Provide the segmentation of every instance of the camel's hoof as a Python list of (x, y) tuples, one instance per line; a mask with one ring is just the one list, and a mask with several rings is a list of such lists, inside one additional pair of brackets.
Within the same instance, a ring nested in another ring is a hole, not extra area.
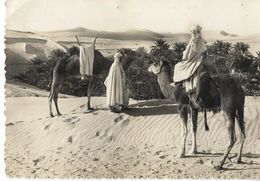
[(209, 127), (207, 126), (205, 126), (205, 131), (209, 131)]
[(184, 158), (185, 156), (185, 154), (183, 153), (179, 153), (177, 157), (180, 158)]
[(84, 112), (85, 113), (89, 113), (93, 111), (95, 109), (91, 108), (87, 108), (89, 109), (85, 109)]
[(63, 115), (61, 113), (57, 113), (58, 117), (59, 116)]
[(220, 165), (216, 165), (218, 166), (214, 166), (214, 169), (220, 171), (218, 170), (222, 170), (224, 168)]
[(238, 158), (236, 161), (237, 164), (243, 164), (246, 163), (242, 161), (241, 158)]
[(198, 151), (197, 150), (193, 150), (189, 152), (190, 155), (194, 155), (198, 154)]
[(51, 119), (53, 117), (55, 116), (52, 114), (50, 114)]

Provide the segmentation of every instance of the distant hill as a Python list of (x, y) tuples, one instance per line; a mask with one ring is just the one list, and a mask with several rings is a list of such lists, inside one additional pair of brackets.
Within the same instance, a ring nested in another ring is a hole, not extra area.
[[(59, 48), (66, 51), (65, 47), (69, 47), (77, 44), (75, 37), (75, 34), (79, 36), (82, 43), (88, 44), (93, 41), (93, 36), (94, 38), (99, 31), (99, 38), (96, 47), (104, 56), (110, 56), (114, 53), (115, 49), (122, 48), (130, 48), (135, 49), (139, 47), (145, 47), (148, 51), (154, 41), (160, 38), (165, 39), (171, 43), (178, 42), (188, 42), (190, 38), (190, 33), (160, 33), (145, 29), (138, 30), (136, 29), (131, 29), (121, 32), (114, 32), (93, 30), (81, 27), (71, 29), (45, 32), (27, 32), (12, 30), (6, 30), (5, 40), (6, 48), (5, 52), (7, 56), (6, 63), (7, 76), (12, 77), (27, 70), (31, 59), (37, 55), (44, 59), (48, 59), (48, 54), (53, 50)], [(260, 50), (260, 33), (246, 36), (241, 36), (221, 30), (222, 31), (203, 31), (202, 35), (206, 42), (212, 42), (219, 40), (228, 41), (232, 43), (240, 42), (244, 42), (250, 45), (250, 51), (254, 54)]]
[(166, 40), (173, 42), (188, 42), (190, 38), (190, 34), (186, 33), (162, 33), (162, 34)]
[[(190, 34), (188, 33), (160, 33), (156, 32), (146, 29), (139, 30), (135, 29), (131, 29), (126, 31), (121, 32), (117, 32), (101, 31), (89, 29), (82, 27), (76, 27), (78, 28), (71, 29), (54, 31), (46, 32), (40, 32), (40, 35), (41, 34), (52, 39), (56, 41), (62, 41), (66, 40), (67, 41), (71, 40), (75, 41), (75, 35), (78, 35), (80, 37), (91, 37), (91, 38), (95, 37), (98, 32), (99, 32), (99, 38), (106, 39), (121, 40), (132, 41), (130, 40), (147, 41), (154, 41), (160, 38), (166, 39), (173, 42), (182, 41), (187, 42), (190, 38)], [(203, 36), (206, 41), (210, 41), (221, 40), (238, 38), (240, 36), (235, 34), (231, 34), (225, 31), (221, 30), (222, 31), (203, 31)]]
[(141, 30), (131, 29), (123, 32), (119, 32), (99, 31), (80, 27), (72, 29), (57, 31), (45, 32), (41, 32), (41, 34), (58, 41), (62, 40), (65, 38), (75, 38), (75, 34), (81, 37), (95, 37), (98, 32), (99, 32), (99, 38), (109, 39), (120, 40), (142, 40), (151, 41), (155, 40), (159, 38), (164, 38), (164, 36), (158, 33), (148, 30)]
[(49, 53), (53, 50), (58, 48), (62, 49), (66, 52), (66, 49), (54, 41), (45, 37), (42, 35), (36, 33), (30, 32), (26, 32), (10, 30), (6, 30), (5, 40), (6, 50), (5, 48), (6, 58), (6, 74), (7, 78), (11, 78), (27, 71), (31, 63), (31, 59), (36, 56), (40, 57), (44, 60), (47, 60)]

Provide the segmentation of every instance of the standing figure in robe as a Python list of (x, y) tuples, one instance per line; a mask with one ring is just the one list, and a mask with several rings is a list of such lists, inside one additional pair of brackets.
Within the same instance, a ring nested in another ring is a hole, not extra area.
[(118, 51), (114, 54), (114, 61), (110, 68), (109, 73), (105, 81), (106, 91), (107, 101), (107, 105), (109, 109), (113, 112), (119, 113), (122, 110), (128, 108), (129, 98), (128, 92), (126, 86), (126, 79), (124, 70), (121, 61), (122, 54)]

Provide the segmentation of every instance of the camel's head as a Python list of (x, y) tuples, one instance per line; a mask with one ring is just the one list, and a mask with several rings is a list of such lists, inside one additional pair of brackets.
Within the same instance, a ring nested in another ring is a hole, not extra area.
[(131, 62), (135, 60), (136, 59), (138, 55), (135, 51), (128, 48), (123, 48), (118, 51), (123, 55), (121, 58), (121, 62), (123, 66), (124, 70), (128, 69), (129, 65), (130, 67)]
[(165, 64), (165, 62), (163, 61), (158, 62), (160, 63), (156, 62), (152, 63), (148, 68), (148, 71), (154, 73), (156, 75), (158, 75), (162, 70), (162, 68)]

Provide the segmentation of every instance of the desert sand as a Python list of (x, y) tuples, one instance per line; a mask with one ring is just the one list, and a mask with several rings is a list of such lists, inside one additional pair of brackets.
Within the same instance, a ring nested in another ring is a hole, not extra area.
[[(56, 178), (230, 178), (234, 179), (245, 178), (260, 178), (260, 110), (259, 105), (260, 97), (247, 97), (245, 107), (246, 139), (242, 157), (244, 164), (236, 164), (232, 158), (224, 165), (224, 170), (216, 171), (212, 167), (219, 162), (228, 142), (227, 133), (227, 126), (221, 114), (208, 114), (209, 131), (205, 132), (202, 118), (203, 114), (199, 113), (198, 134), (197, 140), (199, 155), (192, 155), (188, 153), (191, 146), (191, 134), (188, 134), (186, 158), (177, 158), (178, 152), (181, 145), (181, 121), (176, 109), (175, 103), (167, 100), (130, 101), (131, 107), (123, 113), (112, 113), (105, 106), (105, 97), (92, 97), (92, 106), (96, 109), (90, 113), (83, 113), (86, 98), (64, 97), (59, 99), (60, 110), (64, 115), (50, 118), (48, 114), (47, 92), (31, 88), (10, 84), (5, 87), (9, 93), (6, 99), (6, 134), (5, 153), (6, 173), (8, 177)], [(236, 143), (230, 155), (233, 158), (238, 151), (238, 144)], [(189, 120), (189, 128), (191, 124)]]

